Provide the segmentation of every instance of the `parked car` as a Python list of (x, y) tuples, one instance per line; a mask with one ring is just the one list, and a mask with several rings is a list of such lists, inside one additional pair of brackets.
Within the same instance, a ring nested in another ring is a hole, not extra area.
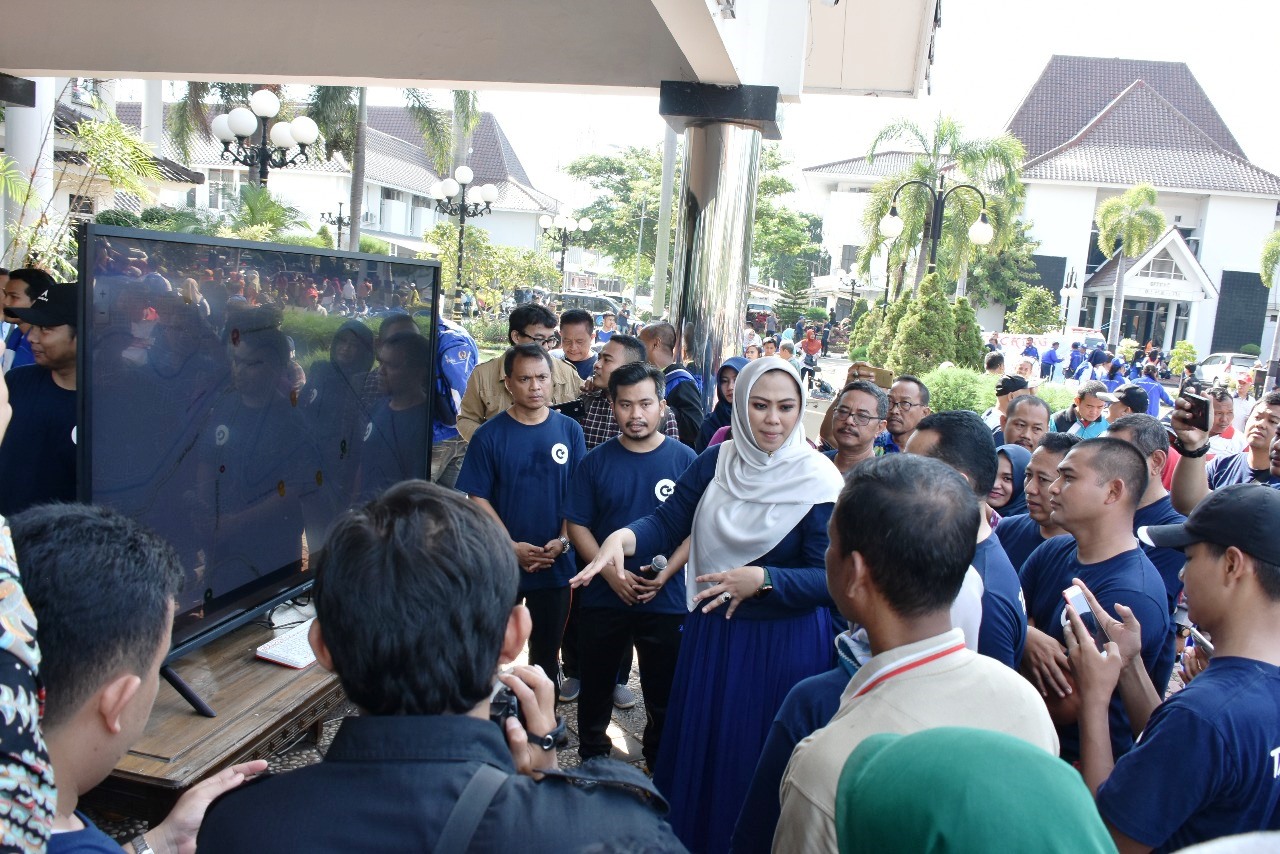
[(1221, 377), (1233, 378), (1240, 382), (1250, 382), (1252, 378), (1253, 368), (1258, 357), (1242, 353), (1215, 353), (1208, 356), (1199, 362), (1199, 374), (1207, 384), (1212, 384)]
[(557, 310), (561, 312), (572, 309), (583, 309), (589, 312), (594, 316), (597, 326), (602, 322), (603, 313), (609, 312), (617, 316), (620, 306), (613, 298), (598, 293), (569, 291), (561, 293), (556, 296)]

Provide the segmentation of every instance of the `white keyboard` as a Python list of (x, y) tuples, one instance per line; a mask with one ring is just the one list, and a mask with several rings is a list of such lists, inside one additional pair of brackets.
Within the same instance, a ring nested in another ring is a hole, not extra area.
[(308, 634), (314, 617), (259, 646), (256, 651), (256, 657), (296, 669), (303, 669), (316, 661), (308, 639)]

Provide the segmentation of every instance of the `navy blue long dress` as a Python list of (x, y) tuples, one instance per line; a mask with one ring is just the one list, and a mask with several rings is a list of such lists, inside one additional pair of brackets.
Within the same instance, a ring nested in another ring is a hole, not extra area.
[[(827, 526), (834, 504), (817, 504), (771, 551), (748, 564), (768, 567), (774, 589), (766, 598), (742, 601), (731, 620), (724, 620), (724, 605), (707, 615), (696, 609), (686, 619), (654, 780), (671, 805), (669, 819), (678, 837), (693, 852), (726, 852), (773, 718), (790, 690), (798, 682), (835, 666), (834, 639), (838, 632), (826, 586), (824, 556), (828, 543)], [(671, 497), (652, 515), (630, 525), (637, 539), (637, 554), (671, 553), (690, 533), (697, 504), (714, 475), (719, 444), (702, 453), (679, 480)], [(779, 484), (779, 489), (804, 488), (795, 484)]]

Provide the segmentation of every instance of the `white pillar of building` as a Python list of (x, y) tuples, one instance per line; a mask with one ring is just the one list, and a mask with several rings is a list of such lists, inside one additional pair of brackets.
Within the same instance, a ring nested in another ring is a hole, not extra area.
[(1105, 317), (1104, 312), (1104, 308), (1106, 304), (1106, 298), (1105, 294), (1099, 294), (1096, 301), (1094, 316), (1092, 322), (1092, 328), (1100, 330), (1102, 329)]
[[(55, 81), (52, 77), (35, 78), (35, 106), (31, 108), (8, 105), (5, 110), (6, 152), (26, 179), (31, 183), (32, 191), (24, 210), (23, 198), (5, 200), (5, 225), (29, 224), (37, 220), (53, 192), (53, 178), (52, 141), (54, 108), (56, 100)], [(10, 268), (23, 266), (25, 258), (5, 258), (2, 263)], [(2, 243), (8, 247), (11, 238), (6, 230)]]
[(1169, 301), (1167, 319), (1165, 333), (1163, 342), (1161, 349), (1167, 352), (1172, 349), (1174, 342), (1174, 334), (1177, 321), (1178, 301)]
[(163, 99), (162, 95), (163, 81), (158, 79), (147, 79), (144, 83), (144, 89), (142, 102), (141, 133), (143, 141), (151, 145), (155, 154), (161, 156), (161, 147), (164, 133), (163, 118)]

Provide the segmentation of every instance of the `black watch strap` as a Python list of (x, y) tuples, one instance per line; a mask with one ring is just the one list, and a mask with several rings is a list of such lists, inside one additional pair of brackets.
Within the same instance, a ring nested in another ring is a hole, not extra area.
[(539, 736), (529, 733), (529, 739), (530, 743), (545, 751), (549, 751), (555, 748), (565, 737), (567, 730), (566, 722), (563, 716), (558, 716), (555, 728), (550, 732), (545, 735)]

